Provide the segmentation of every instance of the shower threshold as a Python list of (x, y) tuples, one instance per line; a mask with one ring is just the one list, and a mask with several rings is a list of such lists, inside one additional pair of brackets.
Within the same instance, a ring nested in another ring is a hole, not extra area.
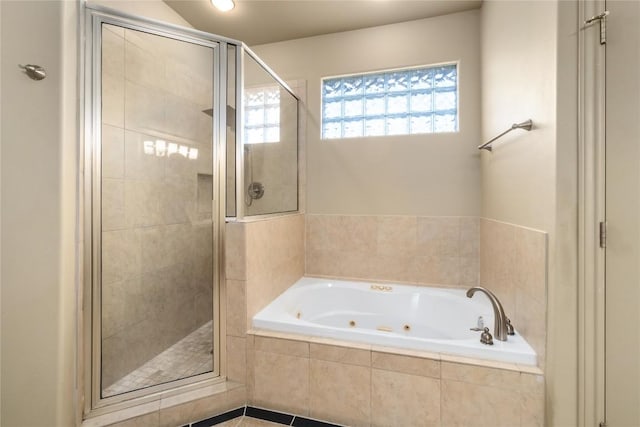
[(212, 320), (205, 324), (166, 350), (103, 390), (103, 397), (108, 397), (200, 374), (212, 371), (213, 366), (212, 345)]

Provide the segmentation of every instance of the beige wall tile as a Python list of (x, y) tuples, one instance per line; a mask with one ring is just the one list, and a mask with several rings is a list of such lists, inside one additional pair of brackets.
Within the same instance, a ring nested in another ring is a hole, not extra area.
[(136, 274), (140, 274), (142, 262), (141, 245), (141, 236), (139, 230), (124, 230), (120, 231), (111, 231), (102, 233), (102, 247), (103, 251), (102, 278), (103, 283), (127, 279)]
[(512, 313), (515, 309), (515, 284), (513, 280), (513, 268), (515, 261), (515, 227), (508, 224), (482, 219), (481, 222), (481, 271), (480, 284), (488, 288), (499, 298), (507, 313)]
[[(127, 79), (137, 84), (157, 89), (162, 89), (166, 81), (165, 74), (165, 62), (159, 57), (152, 52), (127, 40), (125, 43), (125, 67), (127, 74)], [(154, 42), (149, 43), (152, 47)]]
[(546, 334), (546, 304), (540, 301), (529, 299), (525, 293), (518, 293), (516, 297), (516, 307), (515, 314), (511, 319), (516, 331), (522, 335), (533, 348), (536, 352), (538, 356), (538, 366), (543, 367), (545, 362)]
[(255, 385), (255, 348), (254, 341), (255, 337), (251, 334), (247, 334), (246, 339), (246, 343), (247, 351), (246, 355), (247, 361), (247, 371), (246, 392), (246, 396), (247, 402), (253, 402), (254, 391)]
[(138, 132), (126, 130), (124, 135), (125, 139), (124, 146), (124, 165), (126, 178), (131, 179), (136, 179), (153, 180), (159, 182), (163, 179), (165, 171), (165, 163), (166, 158), (157, 156), (152, 154), (145, 153), (145, 141), (150, 141), (154, 142), (159, 138)]
[(258, 351), (254, 351), (254, 389), (251, 403), (255, 405), (301, 415), (309, 415), (309, 358), (294, 357), (280, 354)]
[(246, 280), (247, 276), (247, 262), (246, 245), (245, 224), (241, 223), (235, 223), (231, 222), (226, 224), (225, 229), (225, 272), (227, 279), (242, 280)]
[(441, 382), (441, 422), (443, 427), (456, 426), (465, 427), (469, 426), (480, 427), (512, 427), (520, 425), (521, 400), (519, 391), (502, 389), (494, 386), (484, 386), (455, 381), (443, 380)]
[(426, 257), (416, 257), (414, 261), (414, 266), (416, 281), (423, 284), (440, 285), (458, 285), (460, 281), (460, 257), (434, 256), (428, 256)]
[[(164, 92), (152, 88), (146, 87), (127, 81), (124, 87), (125, 92), (124, 101), (124, 106), (125, 118), (128, 129), (141, 131), (154, 130), (165, 131), (165, 112), (166, 96)], [(114, 122), (108, 122), (108, 124), (119, 125)]]
[(227, 378), (231, 381), (237, 382), (243, 384), (246, 382), (246, 368), (247, 364), (246, 355), (246, 342), (245, 338), (241, 338), (228, 335), (226, 344), (227, 356)]
[(163, 224), (162, 198), (164, 193), (163, 182), (148, 180), (132, 180), (126, 179), (124, 186), (124, 210), (126, 224), (128, 228), (158, 226)]
[(478, 284), (479, 222), (478, 218), (454, 217), (373, 216), (308, 215), (306, 257), (306, 273), (310, 275), (370, 280), (378, 280), (454, 286), (466, 286)]
[(389, 254), (376, 254), (373, 258), (373, 265), (369, 275), (364, 278), (368, 278), (389, 281), (398, 281), (407, 282), (411, 281), (414, 276), (413, 271), (414, 262), (412, 257)]
[(372, 351), (372, 366), (379, 369), (435, 378), (440, 378), (440, 361), (422, 358)]
[(459, 256), (461, 236), (460, 225), (461, 221), (459, 217), (417, 217), (417, 254), (425, 256), (430, 256), (443, 257), (441, 256), (455, 257)]
[(102, 179), (102, 231), (109, 231), (123, 229), (126, 227), (125, 209), (125, 182), (121, 179)]
[(144, 300), (148, 300), (148, 295), (145, 295), (142, 288), (141, 276), (133, 276), (131, 279), (103, 284), (102, 289), (102, 339), (108, 338), (127, 327), (131, 327), (141, 321), (148, 313), (148, 309), (143, 305)]
[(258, 351), (275, 353), (292, 356), (301, 357), (309, 357), (309, 343), (304, 341), (299, 341), (255, 336), (254, 341), (255, 350)]
[(251, 260), (247, 267), (247, 321), (249, 325), (253, 316), (304, 275), (304, 215), (289, 215), (283, 217), (246, 223), (246, 241), (247, 259)]
[(546, 307), (547, 233), (482, 218), (480, 225), (481, 240), (480, 263), (480, 283), (496, 293), (516, 328), (538, 353), (539, 365), (544, 367), (546, 330)]
[(371, 425), (375, 427), (402, 426), (440, 426), (440, 381), (436, 379), (382, 370), (372, 369), (371, 404)]
[(226, 282), (226, 322), (227, 334), (230, 335), (241, 337), (245, 336), (247, 330), (246, 303), (246, 281), (228, 280)]
[(311, 365), (309, 390), (310, 404), (310, 415), (315, 418), (352, 426), (370, 426), (370, 411), (371, 369), (367, 367), (357, 366), (311, 359)]
[(371, 352), (368, 350), (345, 347), (346, 346), (338, 346), (314, 343), (310, 343), (310, 358), (315, 359), (336, 362), (346, 364), (350, 364), (362, 366), (371, 366)]
[(524, 293), (531, 299), (542, 302), (546, 300), (546, 280), (547, 248), (547, 234), (542, 232), (519, 227), (515, 227), (515, 253), (514, 278), (519, 293)]
[(124, 178), (124, 136), (125, 132), (122, 128), (106, 125), (102, 125), (102, 167), (101, 172), (102, 178)]
[(521, 394), (522, 398), (521, 405), (521, 427), (540, 427), (544, 426), (545, 420), (544, 378), (542, 375), (521, 374)]
[(124, 53), (125, 55), (123, 34), (119, 27), (104, 24), (102, 34), (102, 70), (103, 72), (111, 75), (124, 77)]
[(116, 75), (103, 72), (102, 75), (102, 123), (123, 129), (125, 125), (125, 82), (123, 76)]
[(240, 386), (238, 387), (232, 388), (227, 391), (226, 403), (229, 409), (233, 409), (247, 405), (247, 395), (248, 391), (246, 386)]
[(308, 250), (348, 251), (349, 252), (358, 251), (372, 253), (376, 250), (377, 244), (377, 218), (373, 216), (354, 216), (332, 215), (307, 215), (307, 230)]
[(505, 370), (485, 367), (454, 363), (443, 361), (441, 364), (441, 379), (461, 381), (474, 384), (499, 387), (507, 389), (519, 390), (520, 386), (520, 373), (516, 371)]
[(407, 256), (411, 256), (415, 255), (417, 248), (417, 218), (412, 216), (381, 216), (377, 218), (378, 222), (377, 239), (377, 254), (389, 254)]

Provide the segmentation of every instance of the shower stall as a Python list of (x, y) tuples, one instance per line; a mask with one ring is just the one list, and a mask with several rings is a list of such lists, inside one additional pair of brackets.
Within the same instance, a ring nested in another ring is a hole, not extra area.
[(84, 338), (86, 359), (86, 411), (185, 386), (224, 381), (224, 367), (221, 363), (221, 290), (224, 286), (223, 255), (225, 222), (298, 210), (298, 100), (289, 87), (240, 41), (120, 13), (102, 7), (86, 6), (85, 15), (84, 131), (85, 239)]

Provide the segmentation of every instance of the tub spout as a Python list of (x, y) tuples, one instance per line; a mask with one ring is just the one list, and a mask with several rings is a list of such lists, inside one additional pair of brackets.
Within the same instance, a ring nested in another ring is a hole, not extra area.
[(492, 305), (494, 312), (494, 338), (503, 341), (507, 341), (508, 329), (508, 320), (501, 304), (497, 297), (492, 292), (485, 288), (477, 286), (469, 289), (466, 293), (467, 297), (472, 298), (476, 291), (479, 291), (487, 295)]

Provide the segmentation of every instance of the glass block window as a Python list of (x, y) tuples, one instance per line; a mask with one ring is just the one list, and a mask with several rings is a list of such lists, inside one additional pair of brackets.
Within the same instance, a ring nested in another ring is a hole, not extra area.
[(278, 86), (267, 86), (269, 87), (249, 88), (245, 89), (244, 126), (244, 144), (267, 143), (272, 143), (279, 142), (280, 138), (280, 90)]
[(322, 138), (326, 139), (431, 133), (454, 132), (458, 131), (458, 115), (457, 64), (442, 65), (389, 71), (332, 78), (323, 78), (322, 83)]

